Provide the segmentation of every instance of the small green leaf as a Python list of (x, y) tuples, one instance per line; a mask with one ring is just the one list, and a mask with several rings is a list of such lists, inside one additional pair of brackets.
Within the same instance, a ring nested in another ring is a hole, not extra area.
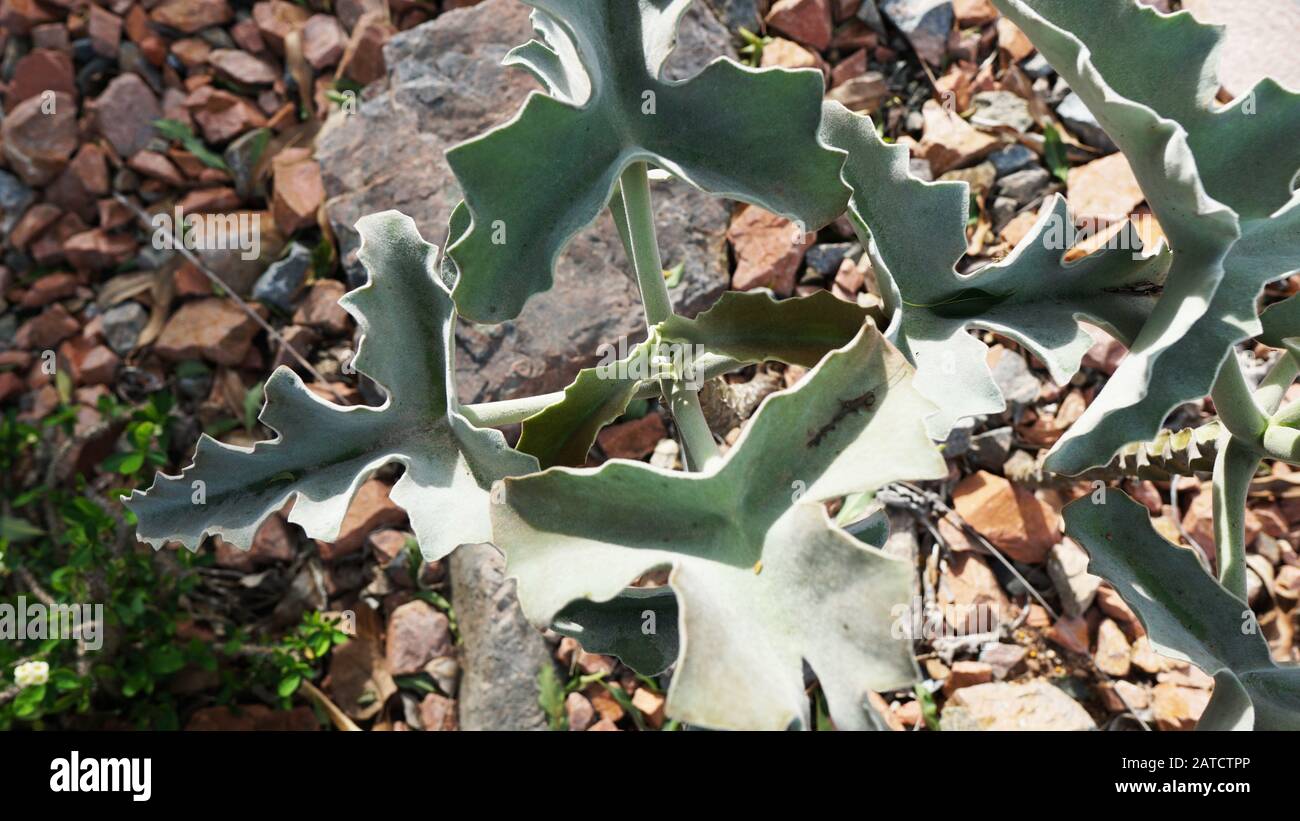
[(1067, 157), (1067, 152), (1058, 130), (1052, 124), (1044, 127), (1044, 151), (1047, 164), (1053, 175), (1061, 182), (1068, 183), (1070, 167)]
[(295, 673), (291, 673), (280, 680), (277, 686), (277, 694), (282, 698), (288, 698), (296, 692), (302, 683), (302, 676)]
[(204, 164), (215, 169), (228, 172), (229, 168), (221, 157), (210, 149), (187, 125), (178, 121), (169, 119), (159, 119), (153, 121), (152, 125), (159, 134), (168, 139), (180, 142), (186, 150), (192, 154)]

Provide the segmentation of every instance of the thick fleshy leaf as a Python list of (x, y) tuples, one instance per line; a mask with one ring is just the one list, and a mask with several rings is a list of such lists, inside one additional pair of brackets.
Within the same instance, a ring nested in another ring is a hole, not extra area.
[(1294, 341), (1300, 338), (1300, 295), (1296, 295), (1270, 306), (1262, 312), (1260, 317), (1263, 329), (1259, 337), (1264, 344), (1278, 348), (1288, 348), (1288, 339)]
[(391, 492), (392, 500), (407, 510), (424, 554), (431, 559), (445, 555), (459, 545), (489, 540), (489, 489), (497, 478), (538, 470), (534, 458), (510, 450), (500, 432), (475, 428), (458, 412), (451, 359), (454, 307), (436, 272), (436, 248), (422, 240), (411, 218), (391, 211), (363, 218), (356, 225), (363, 242), (358, 256), (369, 274), (368, 282), (339, 301), (357, 320), (363, 334), (354, 365), (386, 389), (389, 397), (382, 407), (340, 407), (318, 398), (291, 369), (280, 368), (267, 383), (261, 421), (279, 436), (246, 448), (225, 445), (205, 436), (199, 442), (193, 464), (176, 477), (159, 476), (147, 492), (134, 491), (125, 504), (138, 516), (139, 538), (157, 547), (175, 540), (194, 550), (212, 533), (246, 550), (261, 522), (291, 499), (295, 500), (289, 520), (302, 526), (310, 538), (335, 540), (353, 495), (371, 473), (387, 463), (400, 462), (406, 470)]
[(587, 456), (600, 431), (623, 415), (637, 391), (641, 378), (634, 369), (634, 363), (644, 363), (648, 374), (649, 364), (645, 358), (651, 346), (648, 342), (637, 346), (628, 356), (617, 362), (582, 370), (565, 390), (563, 399), (524, 421), (517, 448), (522, 452), (535, 456), (542, 468), (557, 466), (581, 466), (586, 462)]
[[(695, 369), (710, 355), (731, 359), (738, 365), (768, 361), (812, 367), (827, 353), (850, 342), (872, 313), (823, 291), (809, 296), (778, 301), (768, 290), (726, 292), (711, 309), (693, 319), (675, 315), (655, 328), (656, 339), (667, 344), (658, 348), (668, 362), (675, 354), (679, 365)], [(657, 378), (650, 354), (655, 345), (643, 342), (621, 360), (586, 369), (565, 389), (563, 400), (524, 421), (518, 449), (537, 457), (542, 467), (583, 465), (599, 431), (623, 414), (642, 380)], [(704, 378), (699, 370), (682, 375), (690, 380)], [(682, 344), (696, 346), (683, 351)]]
[(987, 346), (967, 332), (968, 327), (992, 330), (1025, 345), (1047, 365), (1054, 380), (1063, 384), (1076, 373), (1093, 340), (1078, 320), (1083, 317), (1127, 340), (1136, 336), (1151, 310), (1170, 261), (1167, 251), (1143, 257), (1130, 250), (1108, 249), (1068, 264), (1064, 261), (1071, 225), (1064, 198), (1056, 197), (1030, 233), (1006, 259), (964, 276), (955, 271), (967, 248), (965, 229), (969, 208), (968, 186), (961, 182), (928, 183), (910, 175), (907, 147), (882, 143), (870, 119), (851, 113), (837, 103), (827, 102), (823, 119), (823, 138), (833, 147), (850, 152), (842, 176), (853, 191), (848, 214), (872, 256), (892, 318), (887, 334), (917, 368), (915, 387), (941, 409), (928, 423), (932, 437), (942, 440), (961, 417), (1000, 412), (1006, 405), (986, 362)]
[(1085, 414), (1057, 444), (1047, 463), (1053, 470), (1070, 475), (1106, 462), (1123, 444), (1151, 437), (1174, 406), (1207, 395), (1233, 345), (1260, 332), (1255, 304), (1263, 285), (1300, 267), (1300, 201), (1292, 187), (1300, 161), (1300, 142), (1286, 137), (1300, 128), (1300, 96), (1264, 79), (1249, 95), (1221, 108), (1215, 102), (1220, 28), (1200, 24), (1188, 13), (1165, 15), (1130, 0), (993, 0), (999, 9), (1022, 29), (1085, 103), (1126, 156), (1175, 254), (1160, 300), (1123, 362)]
[(947, 472), (921, 421), (934, 408), (910, 386), (910, 368), (872, 326), (865, 326), (849, 346), (828, 355), (797, 387), (769, 396), (733, 448), (702, 473), (673, 472), (616, 459), (595, 470), (556, 469), (506, 482), (506, 504), (493, 506), (494, 541), (504, 550), (526, 615), (537, 625), (547, 625), (574, 600), (611, 600), (632, 580), (653, 568), (668, 567), (680, 610), (681, 653), (668, 698), (669, 714), (689, 723), (718, 728), (780, 729), (809, 723), (801, 666), (805, 660), (820, 678), (835, 724), (842, 729), (871, 727), (863, 702), (867, 692), (908, 685), (916, 674), (910, 644), (890, 636), (891, 609), (909, 602), (913, 570), (908, 564), (865, 545), (833, 524), (819, 502), (907, 478), (937, 478)]
[(838, 298), (828, 291), (820, 291), (805, 297), (777, 300), (770, 291), (757, 290), (746, 292), (727, 292), (707, 311), (692, 319), (674, 315), (658, 327), (662, 339), (701, 346), (703, 352), (724, 356), (743, 363), (775, 361), (812, 368), (829, 352), (849, 344), (872, 314), (868, 309)]
[(454, 294), (462, 316), (479, 322), (498, 322), (516, 318), (529, 296), (551, 287), (554, 262), (566, 244), (608, 204), (622, 171), (634, 162), (647, 161), (708, 192), (752, 203), (817, 228), (840, 215), (848, 194), (837, 178), (843, 156), (820, 143), (817, 134), (824, 78), (815, 70), (751, 69), (721, 58), (682, 83), (662, 79), (662, 67), (675, 44), (677, 24), (691, 0), (528, 0), (539, 39), (512, 53), (512, 62), (525, 66), (541, 79), (551, 94), (532, 94), (512, 122), (450, 150), (447, 158), (461, 185), (473, 220), (472, 228), (447, 250), (462, 273)]
[(629, 588), (607, 602), (596, 602), (586, 599), (574, 601), (556, 616), (551, 628), (561, 634), (578, 640), (586, 652), (615, 656), (642, 675), (653, 676), (666, 671), (676, 660), (679, 651), (678, 618), (677, 598), (670, 587), (653, 588)]
[[(1175, 546), (1160, 536), (1151, 525), (1146, 509), (1118, 490), (1106, 490), (1103, 504), (1094, 504), (1089, 496), (1068, 505), (1064, 512), (1067, 530), (1090, 554), (1089, 572), (1107, 579), (1139, 615), (1155, 649), (1163, 655), (1190, 662), (1216, 678), (1216, 693), (1207, 714), (1215, 728), (1300, 729), (1300, 666), (1277, 666), (1246, 602), (1234, 596), (1206, 572), (1191, 550)], [(1253, 723), (1246, 709), (1253, 708)]]

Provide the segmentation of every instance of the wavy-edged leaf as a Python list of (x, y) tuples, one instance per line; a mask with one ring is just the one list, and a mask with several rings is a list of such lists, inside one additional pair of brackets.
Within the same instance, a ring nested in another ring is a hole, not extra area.
[[(1164, 655), (1193, 664), (1216, 678), (1215, 696), (1207, 713), (1214, 728), (1300, 729), (1300, 666), (1277, 666), (1246, 602), (1234, 596), (1205, 571), (1191, 550), (1172, 545), (1155, 531), (1145, 508), (1120, 491), (1106, 490), (1103, 504), (1093, 504), (1090, 497), (1075, 501), (1064, 509), (1067, 532), (1090, 553), (1089, 572), (1107, 579), (1139, 615), (1155, 650)], [(1253, 708), (1253, 722), (1246, 711)]]
[[(671, 345), (663, 349), (668, 354), (677, 353), (682, 364), (697, 367), (702, 356), (712, 354), (746, 364), (772, 360), (812, 368), (825, 354), (850, 342), (872, 313), (823, 291), (809, 296), (778, 301), (770, 291), (726, 292), (712, 308), (692, 320), (676, 315), (654, 328), (658, 341), (699, 346), (688, 358)], [(635, 394), (640, 380), (655, 377), (649, 359), (653, 344), (649, 341), (638, 346), (622, 360), (583, 370), (565, 390), (563, 400), (524, 421), (517, 449), (537, 457), (542, 467), (582, 466), (600, 430), (620, 417)]]
[(1274, 348), (1289, 348), (1288, 340), (1297, 340), (1300, 336), (1300, 295), (1296, 295), (1269, 306), (1260, 315), (1262, 330), (1259, 336), (1261, 342)]
[(917, 368), (915, 387), (941, 409), (928, 423), (932, 437), (942, 440), (960, 418), (1003, 411), (1005, 402), (986, 362), (987, 346), (966, 331), (977, 327), (1000, 333), (1026, 346), (1046, 364), (1054, 380), (1063, 385), (1078, 369), (1093, 340), (1078, 320), (1083, 317), (1127, 340), (1137, 335), (1155, 302), (1150, 290), (1162, 282), (1170, 261), (1167, 251), (1144, 257), (1129, 250), (1107, 249), (1072, 263), (1064, 262), (1070, 223), (1065, 200), (1057, 196), (1029, 234), (1006, 259), (964, 276), (955, 271), (966, 250), (965, 228), (969, 211), (968, 186), (962, 182), (926, 182), (910, 175), (907, 147), (883, 144), (869, 118), (853, 114), (836, 102), (827, 102), (823, 118), (823, 138), (832, 146), (850, 153), (842, 177), (853, 191), (848, 214), (875, 263), (886, 302), (894, 314), (887, 334)]
[(769, 396), (733, 448), (701, 473), (670, 472), (637, 462), (613, 460), (594, 470), (552, 469), (534, 476), (508, 480), (505, 504), (493, 507), (494, 540), (504, 551), (525, 613), (536, 625), (547, 625), (575, 600), (608, 601), (646, 571), (667, 566), (680, 611), (681, 652), (668, 697), (669, 713), (685, 722), (719, 728), (785, 729), (793, 723), (808, 727), (808, 706), (801, 669), (805, 659), (820, 678), (835, 724), (842, 729), (871, 727), (863, 706), (867, 691), (905, 687), (917, 675), (909, 643), (890, 636), (891, 608), (909, 602), (913, 570), (906, 563), (865, 545), (833, 524), (819, 502), (907, 478), (922, 479), (946, 475), (945, 464), (920, 423), (933, 407), (910, 386), (910, 367), (870, 324), (846, 347), (829, 354), (797, 387)]
[(1300, 268), (1300, 201), (1292, 187), (1300, 161), (1300, 142), (1289, 138), (1300, 126), (1300, 97), (1266, 78), (1248, 95), (1223, 108), (1215, 103), (1221, 28), (1200, 24), (1188, 12), (1166, 15), (1130, 0), (994, 0), (1000, 11), (1020, 27), (1084, 102), (1126, 156), (1175, 254), (1160, 301), (1107, 386), (1049, 456), (1048, 467), (1069, 475), (1106, 462), (1123, 444), (1152, 436), (1174, 406), (1207, 395), (1233, 345), (1261, 331), (1254, 304), (1264, 284)]
[(615, 363), (582, 370), (565, 390), (563, 399), (525, 420), (517, 447), (520, 451), (535, 456), (542, 468), (561, 465), (580, 466), (586, 462), (587, 456), (600, 431), (623, 415), (638, 389), (640, 379), (632, 375), (633, 362), (644, 361), (650, 346), (648, 342), (637, 346), (627, 357)]
[(700, 346), (705, 352), (727, 357), (743, 363), (775, 361), (812, 368), (829, 352), (851, 342), (868, 318), (875, 318), (869, 310), (823, 291), (799, 298), (779, 300), (767, 289), (745, 292), (727, 292), (707, 311), (694, 318), (674, 316), (659, 325), (659, 334), (665, 339)]
[[(512, 53), (512, 62), (525, 66), (542, 80), (551, 94), (534, 93), (511, 122), (448, 151), (448, 160), (464, 192), (474, 225), (447, 250), (463, 274), (453, 294), (462, 315), (478, 322), (499, 322), (516, 317), (529, 296), (550, 288), (555, 260), (566, 244), (606, 206), (622, 171), (634, 162), (647, 161), (709, 193), (745, 201), (801, 221), (812, 231), (840, 215), (848, 195), (836, 173), (844, 157), (820, 143), (817, 134), (824, 78), (815, 70), (751, 69), (721, 58), (685, 82), (663, 80), (661, 68), (675, 45), (677, 25), (691, 0), (528, 0), (539, 38)], [(761, 106), (746, 103), (761, 98)]]
[(559, 634), (571, 637), (578, 641), (586, 652), (615, 656), (642, 675), (653, 676), (665, 671), (673, 664), (679, 653), (677, 598), (670, 587), (654, 588), (628, 588), (607, 602), (596, 602), (586, 599), (575, 600), (558, 614), (551, 626)]
[(373, 470), (395, 461), (406, 468), (390, 498), (407, 511), (424, 555), (433, 560), (461, 545), (490, 539), (489, 490), (496, 478), (538, 470), (534, 458), (510, 450), (500, 432), (475, 428), (458, 412), (451, 358), (454, 305), (436, 273), (436, 248), (422, 240), (411, 218), (392, 211), (365, 217), (356, 224), (362, 241), (358, 257), (369, 273), (368, 282), (339, 301), (357, 319), (362, 335), (354, 365), (386, 389), (389, 396), (382, 407), (340, 407), (315, 396), (292, 370), (280, 368), (267, 383), (261, 421), (279, 436), (247, 448), (229, 446), (202, 436), (193, 463), (177, 477), (159, 476), (147, 492), (134, 491), (125, 504), (137, 515), (139, 538), (157, 547), (176, 540), (195, 550), (209, 533), (247, 550), (260, 523), (291, 499), (295, 500), (289, 520), (302, 526), (309, 537), (334, 541), (353, 495)]

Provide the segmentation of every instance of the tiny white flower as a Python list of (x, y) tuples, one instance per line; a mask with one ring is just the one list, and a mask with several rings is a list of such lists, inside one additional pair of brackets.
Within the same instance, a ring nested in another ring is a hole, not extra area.
[(49, 664), (44, 661), (30, 661), (17, 666), (14, 670), (14, 681), (20, 687), (43, 685), (49, 680)]

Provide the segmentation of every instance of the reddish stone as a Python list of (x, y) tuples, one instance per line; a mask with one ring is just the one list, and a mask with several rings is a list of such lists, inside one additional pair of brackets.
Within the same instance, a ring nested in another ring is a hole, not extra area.
[(277, 224), (285, 235), (290, 235), (302, 229), (311, 227), (317, 223), (317, 213), (325, 198), (325, 192), (321, 177), (319, 164), (311, 158), (309, 149), (290, 149), (280, 153), (273, 161), (274, 186), (273, 213)]
[(390, 499), (388, 485), (376, 479), (370, 479), (361, 486), (350, 504), (337, 537), (332, 543), (318, 542), (321, 557), (328, 562), (360, 550), (370, 532), (383, 528), (404, 526), (407, 520), (405, 512)]
[(21, 102), (39, 95), (46, 91), (61, 92), (75, 100), (80, 96), (75, 84), (74, 66), (70, 55), (62, 51), (38, 48), (15, 62), (13, 77), (6, 91), (5, 98), (5, 109), (11, 111)]
[(253, 103), (242, 97), (210, 86), (204, 86), (191, 93), (185, 103), (202, 130), (204, 138), (211, 143), (223, 143), (253, 128), (266, 126), (266, 119)]
[(57, 206), (47, 203), (38, 203), (27, 210), (15, 226), (10, 236), (10, 242), (16, 249), (25, 250), (29, 243), (40, 235), (58, 220), (63, 213)]
[(130, 224), (135, 218), (134, 213), (124, 204), (113, 198), (107, 198), (97, 201), (99, 227), (107, 231), (114, 231)]
[(342, 57), (348, 42), (348, 36), (334, 15), (318, 14), (312, 16), (306, 23), (303, 30), (303, 54), (308, 63), (317, 71), (336, 65)]
[(110, 182), (107, 159), (103, 150), (93, 143), (83, 143), (67, 167), (45, 191), (46, 200), (69, 212), (76, 213), (82, 220), (93, 220), (95, 213), (94, 199), (109, 194)]
[(768, 26), (793, 40), (813, 48), (818, 51), (824, 51), (830, 47), (833, 31), (831, 12), (828, 0), (776, 0), (766, 18)]
[(151, 18), (158, 23), (187, 34), (192, 34), (209, 27), (228, 23), (233, 17), (233, 11), (225, 0), (166, 0), (151, 11)]
[(457, 701), (435, 693), (428, 693), (419, 705), (419, 714), (422, 728), (426, 731), (455, 731), (459, 729), (457, 707)]
[(366, 12), (358, 22), (341, 59), (339, 69), (342, 74), (363, 85), (371, 83), (384, 77), (386, 69), (383, 54), (383, 46), (397, 31), (383, 12)]
[(196, 189), (186, 194), (180, 203), (183, 212), (189, 214), (225, 213), (236, 210), (242, 202), (234, 189), (229, 187)]
[(423, 601), (418, 599), (402, 605), (393, 611), (387, 628), (385, 653), (390, 672), (394, 675), (409, 675), (419, 673), (427, 663), (437, 657), (450, 654), (454, 650), (448, 617)]
[(235, 23), (229, 30), (232, 38), (239, 47), (250, 53), (257, 54), (266, 50), (266, 46), (255, 21), (249, 17)]
[(642, 459), (654, 451), (656, 445), (668, 435), (662, 419), (657, 412), (650, 412), (640, 419), (610, 426), (604, 429), (598, 434), (597, 441), (607, 458)]
[(146, 83), (135, 73), (123, 73), (111, 80), (103, 93), (89, 106), (97, 131), (109, 141), (119, 156), (128, 157), (143, 149), (154, 136), (153, 121), (163, 116), (158, 101)]
[(310, 12), (299, 6), (284, 0), (271, 0), (257, 3), (253, 6), (253, 18), (263, 39), (276, 54), (284, 55), (285, 39), (291, 32), (305, 25), (310, 16)]
[(761, 287), (770, 288), (779, 295), (788, 296), (793, 292), (796, 276), (813, 236), (800, 233), (793, 222), (752, 205), (743, 205), (733, 216), (726, 234), (736, 254), (737, 268), (733, 276), (732, 288), (743, 291)]
[(265, 62), (243, 51), (228, 49), (215, 49), (208, 54), (207, 62), (221, 74), (235, 82), (247, 85), (269, 85), (275, 82), (279, 76), (277, 71)]
[(964, 479), (953, 491), (954, 505), (958, 514), (994, 545), (1017, 561), (1036, 563), (1043, 561), (1050, 550), (1060, 539), (1060, 522), (1058, 514), (1027, 490), (1013, 484), (1004, 478), (981, 471)]
[(70, 50), (70, 39), (67, 28), (61, 23), (46, 23), (32, 28), (31, 35), (33, 49), (48, 49), (66, 52)]
[(53, 22), (57, 19), (36, 0), (5, 0), (0, 5), (0, 28), (16, 35), (25, 36), (36, 26)]
[(24, 382), (20, 376), (12, 371), (0, 371), (0, 403), (6, 403), (25, 392), (26, 386)]
[(64, 272), (50, 274), (40, 277), (33, 282), (19, 304), (24, 308), (30, 309), (44, 306), (53, 302), (66, 298), (75, 294), (78, 287), (78, 278), (73, 274)]
[(39, 350), (52, 349), (60, 342), (76, 334), (80, 328), (80, 324), (61, 304), (56, 303), (46, 308), (41, 314), (29, 320), (19, 328), (14, 340), (17, 347), (29, 350)]
[(63, 244), (66, 239), (87, 229), (86, 223), (75, 213), (65, 213), (55, 224), (40, 235), (30, 246), (29, 252), (38, 265), (53, 266), (64, 259)]
[(208, 56), (213, 50), (211, 45), (204, 40), (195, 37), (178, 39), (170, 45), (170, 50), (181, 62), (186, 68), (200, 68), (206, 65)]
[(317, 329), (328, 335), (341, 335), (347, 331), (351, 318), (337, 302), (347, 292), (344, 284), (336, 280), (317, 280), (309, 290), (295, 311), (292, 321), (296, 325), (306, 325)]
[(291, 528), (279, 514), (273, 514), (258, 528), (249, 551), (241, 550), (218, 538), (214, 538), (213, 542), (216, 554), (216, 563), (220, 566), (249, 572), (271, 564), (292, 561), (296, 553), (296, 541)]
[(109, 269), (120, 265), (133, 257), (137, 250), (137, 244), (133, 237), (125, 234), (110, 234), (100, 227), (71, 236), (64, 243), (63, 249), (68, 262), (76, 269), (82, 271), (96, 271)]
[(238, 365), (245, 357), (261, 327), (236, 304), (224, 299), (213, 297), (185, 303), (171, 316), (153, 347), (154, 352), (163, 358), (172, 361), (203, 358), (215, 363), (231, 366)]
[(170, 186), (179, 188), (184, 186), (186, 181), (172, 162), (164, 155), (154, 151), (146, 150), (135, 153), (128, 161), (128, 167), (144, 176), (160, 180)]
[(56, 92), (51, 95), (42, 94), (26, 99), (9, 112), (0, 126), (0, 137), (3, 141), (3, 154), (12, 170), (29, 186), (39, 186), (51, 182), (66, 165), (78, 145), (77, 111), (75, 99), (67, 93)]
[(82, 338), (74, 338), (63, 343), (60, 347), (60, 352), (69, 369), (69, 373), (75, 385), (80, 386), (107, 385), (112, 384), (121, 361), (117, 355), (104, 345), (97, 345)]
[(87, 29), (94, 51), (101, 56), (111, 59), (116, 59), (120, 45), (122, 30), (122, 20), (111, 12), (97, 5), (91, 4), (88, 8)]

